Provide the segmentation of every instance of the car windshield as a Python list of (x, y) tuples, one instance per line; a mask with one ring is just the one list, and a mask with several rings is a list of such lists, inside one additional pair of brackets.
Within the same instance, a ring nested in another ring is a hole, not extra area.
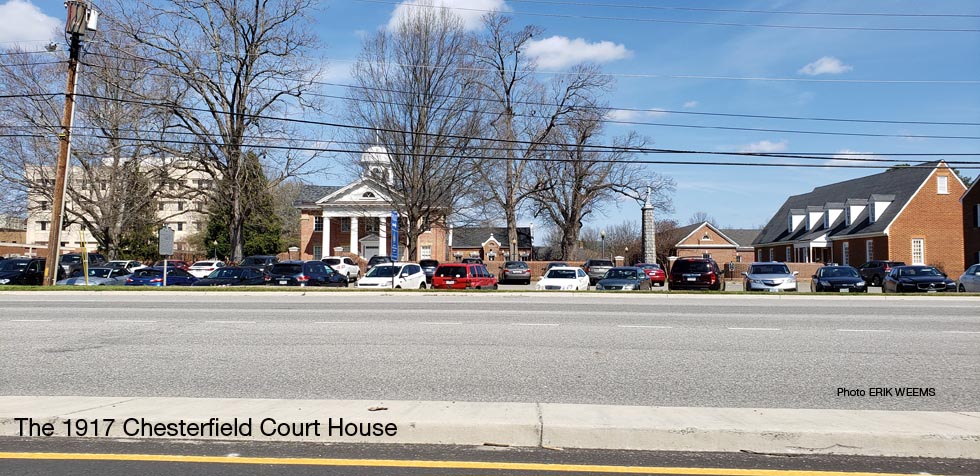
[(547, 273), (546, 278), (549, 279), (576, 279), (576, 274), (575, 270), (561, 269), (552, 269)]
[(634, 279), (638, 276), (635, 270), (623, 269), (612, 269), (605, 274), (604, 279)]
[(110, 268), (90, 268), (88, 271), (88, 276), (90, 277), (107, 278), (111, 270)]
[(4, 260), (0, 262), (0, 271), (21, 271), (25, 269), (30, 261), (24, 260)]
[(141, 269), (134, 272), (133, 276), (138, 278), (149, 277), (153, 277), (162, 276), (162, 271), (155, 269)]
[(923, 267), (919, 268), (904, 268), (899, 271), (900, 276), (942, 276), (940, 272), (934, 268), (928, 267)]
[(859, 275), (856, 269), (850, 268), (826, 268), (821, 271), (821, 277), (841, 277), (858, 278)]
[(66, 263), (73, 264), (80, 263), (83, 261), (82, 260), (81, 256), (77, 255), (63, 255), (61, 258), (61, 263)]
[(444, 266), (437, 269), (434, 276), (443, 277), (466, 277), (466, 266)]
[(337, 258), (326, 258), (322, 260), (322, 261), (327, 264), (332, 266), (341, 264), (341, 260)]
[(272, 274), (285, 275), (293, 275), (302, 273), (302, 264), (284, 263), (278, 263), (272, 266), (270, 273)]
[(402, 268), (389, 265), (374, 266), (365, 276), (371, 278), (392, 278), (395, 272)]
[(791, 274), (789, 268), (784, 264), (773, 264), (771, 265), (752, 265), (750, 269), (749, 274)]
[(711, 270), (707, 261), (682, 261), (678, 260), (673, 266), (673, 271), (682, 273), (689, 272), (707, 272)]
[(243, 274), (243, 270), (240, 268), (223, 268), (216, 270), (209, 274), (207, 278), (214, 279), (237, 279), (241, 278)]
[(507, 262), (504, 267), (508, 269), (527, 269), (528, 267), (527, 263), (523, 262)]

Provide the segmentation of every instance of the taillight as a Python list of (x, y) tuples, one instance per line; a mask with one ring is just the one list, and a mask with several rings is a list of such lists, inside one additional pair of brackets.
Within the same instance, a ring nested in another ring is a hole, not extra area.
[(268, 282), (269, 281), (271, 280), (271, 276), (269, 275), (264, 275), (264, 281)]
[(127, 278), (127, 283), (131, 283), (135, 281), (131, 278), (129, 278), (128, 280)]
[(160, 283), (164, 280), (161, 278), (155, 278), (148, 281), (151, 283)]
[(297, 277), (297, 281), (301, 282), (305, 282), (309, 280), (309, 277), (305, 275), (300, 275)]
[(717, 278), (716, 274), (712, 272), (713, 273), (709, 273), (710, 281), (711, 284), (713, 284), (716, 282)]
[(890, 271), (891, 267), (886, 265), (887, 266), (884, 266), (883, 270), (886, 272)]

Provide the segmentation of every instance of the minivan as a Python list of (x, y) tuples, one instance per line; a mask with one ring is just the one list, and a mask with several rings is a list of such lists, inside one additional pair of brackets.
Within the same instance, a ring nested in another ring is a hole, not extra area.
[(678, 290), (689, 289), (725, 290), (725, 281), (720, 269), (714, 259), (708, 258), (687, 257), (677, 259), (670, 268), (669, 279), (669, 288)]

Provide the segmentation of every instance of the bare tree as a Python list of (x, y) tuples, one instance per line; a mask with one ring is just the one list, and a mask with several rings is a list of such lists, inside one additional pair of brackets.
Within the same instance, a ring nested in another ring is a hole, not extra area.
[(712, 222), (712, 223), (716, 220), (705, 211), (697, 211), (690, 216), (689, 221), (688, 219), (689, 224), (700, 224), (706, 222)]
[(574, 117), (560, 127), (556, 136), (560, 143), (555, 154), (538, 169), (537, 179), (539, 191), (533, 195), (536, 213), (558, 228), (562, 236), (560, 246), (562, 257), (572, 256), (577, 246), (578, 237), (586, 217), (608, 206), (610, 201), (625, 197), (640, 201), (642, 189), (648, 185), (652, 187), (654, 206), (663, 210), (670, 207), (668, 193), (674, 189), (674, 180), (645, 170), (640, 166), (630, 161), (634, 149), (643, 145), (641, 139), (634, 133), (614, 139), (614, 148), (594, 149), (601, 135), (602, 127), (602, 116), (598, 109), (575, 111)]
[(669, 262), (669, 258), (674, 247), (683, 236), (679, 231), (680, 227), (675, 219), (662, 219), (656, 221), (655, 225), (657, 261), (666, 269)]
[(508, 231), (507, 239), (512, 257), (517, 255), (517, 218), (527, 200), (538, 191), (534, 186), (531, 159), (545, 157), (548, 141), (556, 127), (577, 108), (594, 107), (596, 93), (609, 87), (609, 78), (600, 74), (596, 66), (584, 65), (573, 68), (569, 74), (557, 76), (550, 86), (545, 86), (535, 79), (536, 63), (526, 52), (527, 44), (542, 31), (531, 25), (517, 30), (511, 29), (511, 17), (492, 12), (484, 18), (485, 32), (476, 42), (473, 51), (475, 62), (482, 72), (478, 79), (488, 99), (484, 110), (493, 117), (489, 124), (493, 140), (489, 153), (502, 160), (482, 161), (477, 168), (484, 186), (480, 198), (492, 204), (502, 212)]
[(390, 160), (390, 176), (375, 177), (375, 181), (392, 200), (400, 215), (401, 229), (406, 238), (409, 257), (416, 257), (419, 237), (431, 226), (445, 224), (448, 216), (460, 205), (473, 175), (472, 158), (476, 152), (480, 127), (479, 105), (467, 97), (475, 86), (472, 61), (467, 53), (470, 40), (459, 18), (447, 9), (417, 9), (393, 30), (380, 31), (365, 43), (353, 73), (353, 82), (348, 103), (351, 121), (366, 127), (354, 135), (358, 142), (379, 145), (385, 149)]
[[(297, 135), (295, 126), (288, 122), (268, 120), (264, 116), (315, 107), (308, 94), (321, 72), (320, 64), (306, 55), (317, 51), (317, 40), (308, 27), (316, 0), (171, 0), (165, 3), (151, 0), (117, 1), (117, 7), (124, 19), (125, 35), (143, 48), (146, 62), (154, 73), (173, 78), (176, 87), (147, 96), (173, 114), (171, 132), (188, 134), (194, 139), (190, 148), (174, 148), (174, 153), (191, 156), (197, 161), (198, 167), (226, 185), (223, 193), (211, 197), (229, 210), (228, 228), (231, 261), (242, 259), (245, 220), (257, 205), (246, 192), (254, 179), (245, 157), (250, 145), (278, 141), (287, 144)], [(315, 158), (309, 154), (270, 148), (262, 155), (271, 186), (296, 173)]]

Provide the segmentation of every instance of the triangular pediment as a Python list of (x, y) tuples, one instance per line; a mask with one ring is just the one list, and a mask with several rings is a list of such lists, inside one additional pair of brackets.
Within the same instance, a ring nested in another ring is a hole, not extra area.
[(363, 178), (343, 187), (317, 201), (316, 205), (381, 205), (390, 204), (392, 200), (382, 187), (370, 179)]

